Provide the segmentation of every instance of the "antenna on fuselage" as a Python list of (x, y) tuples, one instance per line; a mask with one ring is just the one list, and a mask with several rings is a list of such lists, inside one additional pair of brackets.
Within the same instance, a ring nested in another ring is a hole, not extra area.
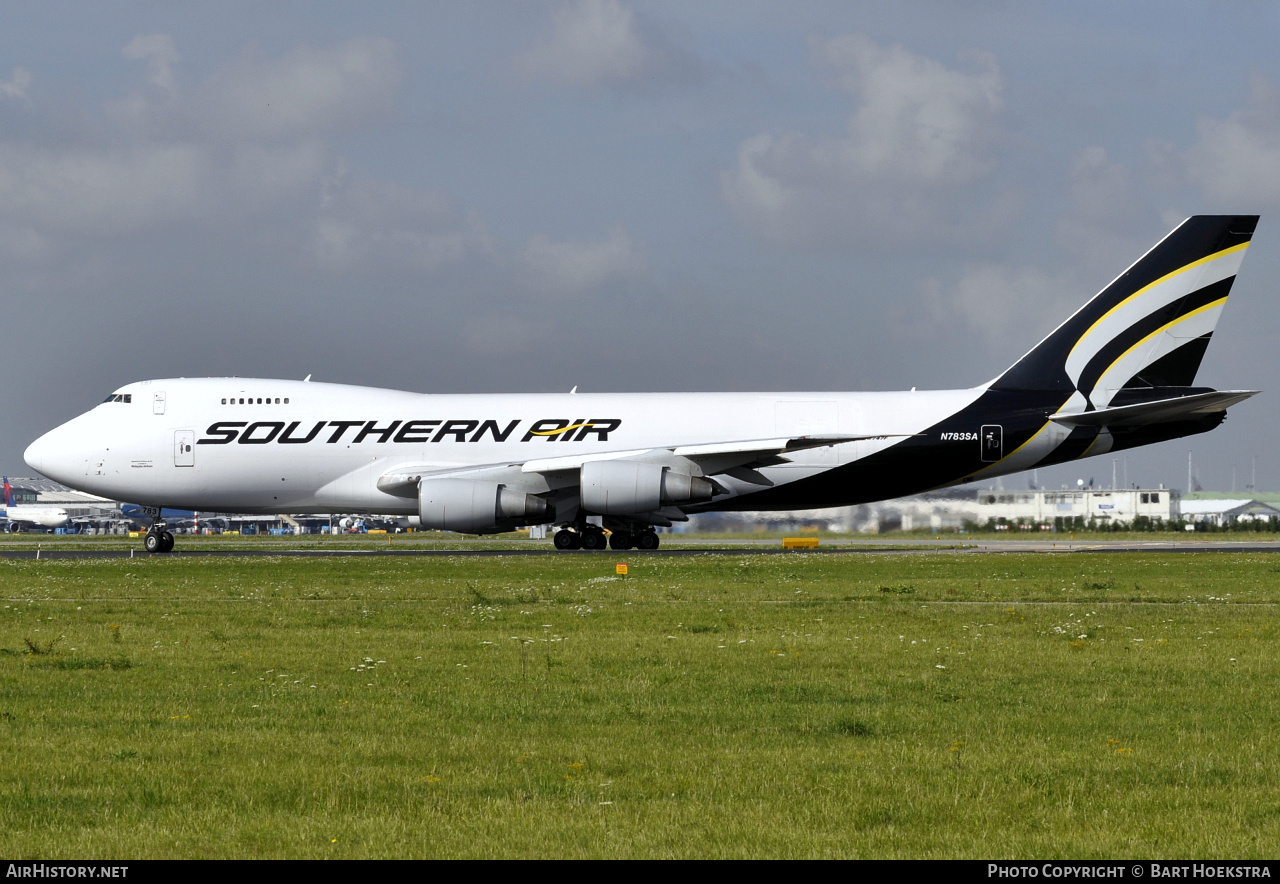
[(309, 374), (303, 379), (303, 382), (310, 382), (312, 376), (313, 375)]

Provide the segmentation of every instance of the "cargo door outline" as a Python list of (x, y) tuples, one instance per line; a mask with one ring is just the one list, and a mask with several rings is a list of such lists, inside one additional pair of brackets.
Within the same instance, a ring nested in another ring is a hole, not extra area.
[(980, 453), (981, 461), (985, 463), (994, 463), (1000, 461), (1003, 456), (1003, 432), (1002, 425), (983, 425), (979, 433)]
[(194, 430), (176, 430), (174, 436), (174, 467), (194, 467), (194, 454), (195, 434)]
[[(775, 431), (790, 438), (815, 435), (835, 435), (839, 433), (839, 402), (832, 400), (782, 400), (775, 403)], [(789, 459), (805, 466), (820, 464), (836, 465), (838, 456), (834, 446), (821, 446), (794, 455)]]

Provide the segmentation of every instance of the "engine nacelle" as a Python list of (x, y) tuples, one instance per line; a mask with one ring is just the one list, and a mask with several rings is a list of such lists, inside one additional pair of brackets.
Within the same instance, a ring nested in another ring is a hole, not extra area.
[(540, 519), (547, 514), (547, 502), (539, 497), (510, 489), (496, 482), (449, 478), (421, 480), (419, 487), (419, 519), (424, 528), (471, 533), (486, 533), (500, 530), (507, 523), (522, 519)]
[(653, 512), (665, 505), (708, 501), (712, 499), (715, 486), (707, 479), (671, 471), (662, 465), (629, 461), (593, 461), (582, 465), (580, 473), (580, 483), (582, 506), (591, 512), (614, 515), (629, 515)]

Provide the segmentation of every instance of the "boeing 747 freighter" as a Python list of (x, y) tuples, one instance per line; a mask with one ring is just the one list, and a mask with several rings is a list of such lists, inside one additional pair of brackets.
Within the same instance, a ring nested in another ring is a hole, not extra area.
[(1190, 217), (999, 377), (974, 387), (947, 391), (627, 394), (424, 394), (302, 381), (232, 378), (146, 380), (115, 389), (100, 405), (35, 440), (24, 455), (31, 468), (68, 486), (105, 497), (141, 503), (153, 520), (145, 545), (153, 553), (173, 548), (160, 508), (253, 513), (381, 513), (414, 516), (424, 528), (483, 534), (542, 523), (558, 526), (553, 542), (558, 549), (658, 548), (654, 526), (667, 526), (696, 512), (834, 507), (896, 497), (1205, 432), (1222, 423), (1227, 408), (1256, 393), (1194, 387), (1195, 376), (1256, 226), (1257, 215)]

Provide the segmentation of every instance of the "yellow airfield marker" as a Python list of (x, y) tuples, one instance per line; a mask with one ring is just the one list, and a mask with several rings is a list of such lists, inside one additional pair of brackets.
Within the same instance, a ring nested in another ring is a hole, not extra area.
[(819, 547), (819, 540), (816, 538), (809, 537), (805, 538), (783, 538), (783, 549), (813, 549)]

